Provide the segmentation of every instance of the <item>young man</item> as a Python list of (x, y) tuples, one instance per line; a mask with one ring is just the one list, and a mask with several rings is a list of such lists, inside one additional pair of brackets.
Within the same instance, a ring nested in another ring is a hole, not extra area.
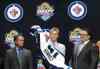
[(50, 42), (50, 45), (51, 43), (54, 47), (55, 48), (64, 56), (65, 56), (65, 45), (61, 43), (58, 42), (59, 35), (60, 31), (57, 27), (53, 27), (53, 29), (52, 27), (49, 33), (49, 41), (47, 42)]
[[(59, 34), (60, 32), (58, 28), (56, 27), (52, 27), (54, 28), (51, 28), (49, 32), (49, 36), (47, 42), (48, 46), (47, 44), (47, 50), (49, 51), (50, 55), (48, 55), (49, 63), (50, 64), (46, 66), (48, 66), (48, 69), (60, 69), (61, 68), (60, 65), (64, 64), (65, 60), (65, 45), (61, 43), (58, 42)], [(60, 61), (57, 59), (60, 58)], [(55, 62), (53, 61), (56, 60)], [(50, 56), (51, 55), (53, 56)], [(60, 56), (62, 57), (59, 57)], [(46, 64), (47, 64), (47, 63), (46, 62)], [(62, 65), (62, 67), (63, 67), (63, 66)]]

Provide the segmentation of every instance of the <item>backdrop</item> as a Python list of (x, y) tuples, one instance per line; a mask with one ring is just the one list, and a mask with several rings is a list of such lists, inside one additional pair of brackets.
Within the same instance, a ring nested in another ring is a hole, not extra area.
[[(27, 44), (25, 44), (27, 48), (29, 48), (34, 47), (35, 49), (35, 45), (33, 40), (35, 39), (29, 35), (30, 29), (29, 29), (32, 25), (37, 24), (41, 26), (43, 28), (51, 28), (53, 26), (57, 26), (59, 27), (61, 31), (60, 42), (64, 43), (65, 44), (68, 40), (68, 32), (74, 28), (78, 26), (81, 26), (89, 28), (89, 30), (91, 30), (94, 41), (100, 39), (100, 22), (99, 24), (100, 18), (100, 8), (99, 10), (100, 4), (100, 0), (80, 0), (83, 1), (87, 6), (87, 14), (85, 18), (81, 20), (77, 21), (71, 19), (67, 14), (68, 5), (73, 1), (76, 1), (74, 0), (0, 0), (0, 43), (3, 44), (4, 42), (4, 34), (9, 31), (13, 29), (15, 29), (23, 33), (24, 33), (25, 39), (26, 37), (26, 41), (25, 43)], [(12, 23), (6, 20), (4, 16), (4, 9), (10, 4), (12, 3), (16, 3), (20, 4), (23, 8), (24, 9), (24, 13), (23, 18), (19, 21), (15, 23)], [(55, 11), (55, 12), (54, 16), (49, 19), (50, 20), (44, 21), (37, 16), (36, 14), (37, 6), (41, 4), (42, 3), (44, 2), (47, 2), (54, 7)], [(35, 50), (34, 54), (36, 52)]]

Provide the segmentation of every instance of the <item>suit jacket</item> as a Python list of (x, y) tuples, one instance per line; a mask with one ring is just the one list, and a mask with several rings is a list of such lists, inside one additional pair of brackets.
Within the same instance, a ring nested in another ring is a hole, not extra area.
[(85, 46), (77, 57), (77, 64), (75, 64), (74, 59), (73, 57), (72, 62), (73, 69), (96, 69), (97, 65), (98, 53), (98, 49), (95, 45), (94, 47), (93, 44), (94, 43), (88, 42)]
[[(17, 56), (16, 49), (17, 48), (12, 48), (12, 49), (7, 50), (5, 61), (5, 69), (21, 69), (19, 68), (20, 66)], [(25, 49), (23, 49), (23, 55), (22, 59), (23, 57), (22, 62), (22, 69), (32, 69), (32, 59), (31, 52), (29, 50)]]

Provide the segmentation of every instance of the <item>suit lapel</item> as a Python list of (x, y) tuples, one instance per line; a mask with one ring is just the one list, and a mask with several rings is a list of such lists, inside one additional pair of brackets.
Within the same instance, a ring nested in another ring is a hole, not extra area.
[(14, 58), (16, 65), (20, 63), (19, 62), (17, 56), (16, 48), (14, 48), (13, 51)]
[(80, 53), (79, 56), (82, 55), (86, 50), (87, 52), (87, 49), (91, 44), (89, 41), (83, 48)]

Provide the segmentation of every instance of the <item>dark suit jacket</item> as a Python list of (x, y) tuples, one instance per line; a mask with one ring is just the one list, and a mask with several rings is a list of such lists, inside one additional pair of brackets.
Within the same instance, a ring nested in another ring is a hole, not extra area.
[[(12, 48), (12, 49), (7, 50), (7, 52), (5, 60), (5, 69), (20, 69), (19, 66), (19, 62), (17, 57), (16, 48)], [(25, 49), (23, 49), (23, 54), (22, 65), (22, 69), (32, 69), (32, 59), (31, 52), (29, 50)]]
[(72, 60), (73, 69), (96, 69), (98, 56), (98, 49), (95, 45), (94, 47), (93, 45), (90, 41), (82, 50), (77, 58), (77, 64), (74, 64), (74, 60)]
[(6, 47), (4, 43), (1, 41), (0, 44), (0, 69), (4, 69), (4, 63), (6, 51)]

